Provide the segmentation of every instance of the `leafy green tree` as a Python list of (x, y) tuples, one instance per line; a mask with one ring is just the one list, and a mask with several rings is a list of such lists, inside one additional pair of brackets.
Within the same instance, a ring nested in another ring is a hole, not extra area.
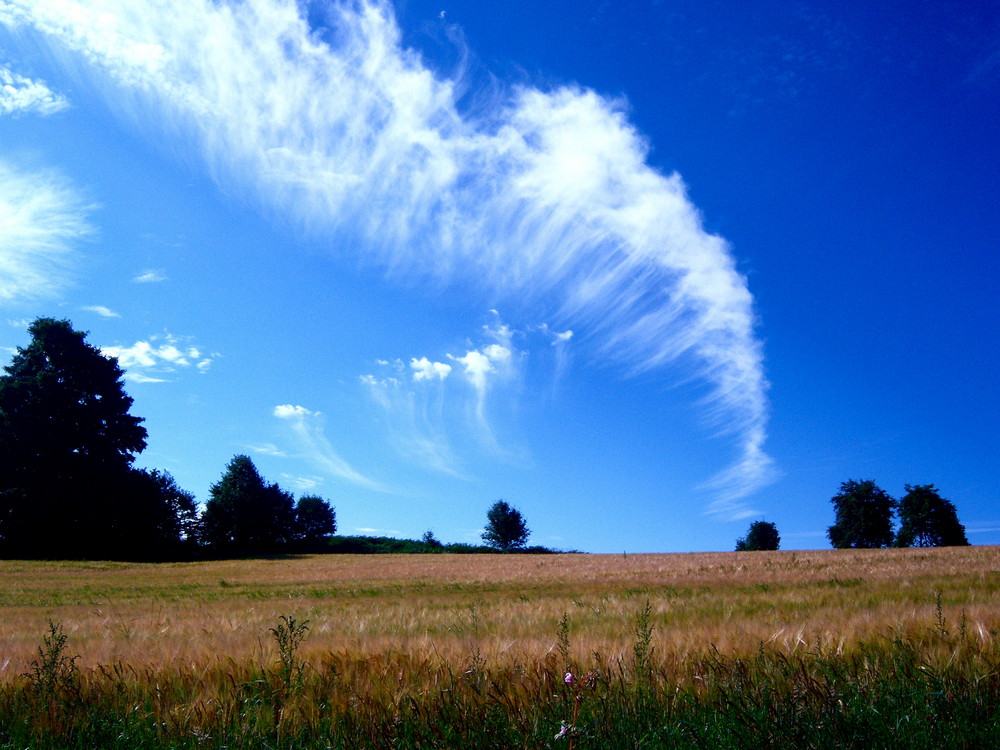
[(491, 547), (500, 551), (509, 551), (523, 548), (530, 534), (522, 515), (518, 510), (503, 500), (498, 500), (490, 508), (487, 513), (487, 524), (481, 536), (484, 542)]
[(142, 419), (129, 414), (133, 401), (123, 390), (123, 373), (115, 358), (106, 356), (86, 342), (86, 333), (74, 330), (70, 321), (41, 317), (29, 325), (30, 343), (16, 352), (0, 380), (0, 548), (5, 555), (38, 557), (116, 557), (121, 539), (143, 531), (132, 526), (131, 495), (136, 478), (131, 467), (136, 455), (145, 448), (147, 435)]
[(437, 539), (432, 530), (426, 530), (420, 539), (427, 549), (432, 550), (442, 550), (444, 545)]
[(900, 500), (898, 509), (901, 525), (894, 544), (899, 547), (915, 547), (964, 546), (969, 545), (963, 525), (959, 522), (955, 505), (949, 500), (942, 498), (934, 485), (912, 485), (906, 484), (905, 489), (907, 494)]
[(894, 537), (892, 523), (892, 515), (896, 505), (896, 500), (870, 480), (859, 481), (849, 480), (841, 484), (839, 493), (831, 499), (835, 512), (835, 523), (829, 527), (827, 533), (832, 546), (837, 549), (852, 548), (880, 548), (892, 546)]
[(762, 521), (754, 521), (750, 526), (746, 536), (737, 540), (735, 551), (771, 551), (778, 550), (780, 545), (780, 537), (775, 523)]
[(307, 548), (316, 548), (336, 532), (336, 518), (335, 511), (323, 498), (313, 495), (305, 495), (300, 498), (295, 508), (296, 536)]
[(277, 485), (266, 483), (249, 457), (245, 455), (236, 455), (230, 462), (220, 481), (212, 485), (201, 521), (202, 540), (217, 554), (255, 554), (279, 551), (287, 546), (293, 539), (295, 527), (294, 498)]

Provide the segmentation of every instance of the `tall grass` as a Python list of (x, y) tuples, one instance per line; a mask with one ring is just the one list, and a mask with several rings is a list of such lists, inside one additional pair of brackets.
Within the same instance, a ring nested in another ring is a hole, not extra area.
[(5, 602), (0, 630), (0, 747), (105, 748), (356, 748), (927, 747), (1000, 747), (1000, 654), (998, 650), (1000, 561), (996, 548), (965, 550), (600, 557), (571, 556), (520, 561), (504, 556), (464, 558), (456, 566), (443, 555), (423, 563), (394, 558), (328, 561), (320, 558), (152, 566), (1, 563)]
[(939, 631), (932, 620), (918, 637), (897, 636), (861, 642), (848, 654), (820, 646), (792, 654), (761, 643), (749, 658), (726, 655), (708, 648), (703, 656), (685, 661), (645, 650), (645, 634), (638, 630), (631, 659), (609, 659), (598, 653), (569, 656), (576, 677), (570, 682), (555, 652), (540, 660), (493, 665), (470, 658), (459, 664), (396, 652), (362, 659), (349, 653), (329, 653), (314, 662), (298, 663), (296, 654), (287, 652), (268, 662), (220, 660), (210, 668), (162, 670), (115, 664), (80, 671), (71, 690), (41, 690), (32, 673), (0, 684), (0, 747), (103, 748), (216, 747), (239, 748), (389, 748), (400, 747), (475, 748), (806, 747), (996, 747), (1000, 741), (1000, 654), (992, 644), (965, 634)]

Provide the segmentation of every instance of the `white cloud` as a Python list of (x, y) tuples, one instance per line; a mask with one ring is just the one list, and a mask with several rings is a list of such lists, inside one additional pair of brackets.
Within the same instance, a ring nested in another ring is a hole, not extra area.
[(132, 279), (134, 283), (158, 283), (168, 280), (165, 274), (162, 270), (151, 269), (143, 272)]
[(337, 453), (324, 434), (324, 419), (322, 414), (298, 405), (285, 404), (274, 407), (273, 415), (287, 424), (298, 444), (304, 458), (318, 468), (338, 478), (363, 487), (379, 491), (386, 491), (381, 485), (357, 471)]
[(42, 82), (24, 77), (0, 65), (0, 116), (24, 113), (30, 113), (42, 115), (50, 115), (69, 107), (68, 100), (54, 93)]
[(285, 483), (299, 493), (307, 493), (315, 489), (322, 484), (324, 478), (316, 476), (301, 476), (282, 473), (282, 477)]
[(219, 355), (206, 353), (186, 339), (168, 333), (161, 336), (153, 336), (148, 340), (140, 340), (128, 347), (116, 346), (101, 347), (104, 355), (116, 357), (121, 367), (126, 370), (125, 380), (141, 383), (167, 382), (158, 375), (174, 373), (185, 368), (193, 368), (200, 372), (205, 372)]
[(246, 446), (250, 451), (257, 454), (279, 457), (287, 457), (287, 454), (272, 443), (266, 443), (264, 444), (253, 444)]
[(456, 455), (449, 436), (444, 413), (444, 378), (413, 378), (413, 388), (404, 381), (394, 377), (379, 378), (372, 374), (366, 374), (358, 378), (361, 384), (386, 417), (390, 443), (401, 456), (422, 467), (460, 478), (465, 478), (461, 462)]
[(432, 362), (426, 356), (419, 359), (413, 357), (410, 362), (410, 368), (414, 370), (413, 377), (413, 381), (430, 380), (443, 380), (449, 375), (452, 370), (452, 366), (441, 362)]
[(57, 173), (50, 171), (20, 172), (0, 159), (0, 288), (0, 304), (21, 300), (56, 296), (69, 282), (75, 258), (74, 246), (93, 232), (86, 218), (92, 207), (85, 204), (76, 190)]
[[(310, 28), (301, 5), (290, 0), (255, 0), (243, 3), (179, 0), (167, 6), (135, 0), (104, 0), (99, 8), (72, 0), (1, 0), (5, 22), (33, 28), (77, 55), (76, 60), (91, 70), (124, 116), (194, 141), (209, 170), (228, 192), (242, 190), (268, 209), (295, 217), (310, 234), (338, 232), (338, 245), (354, 247), (395, 274), (484, 289), (531, 315), (555, 309), (559, 325), (585, 332), (595, 358), (610, 359), (634, 374), (672, 366), (682, 375), (699, 375), (712, 392), (703, 405), (711, 422), (736, 445), (737, 460), (716, 478), (716, 491), (729, 516), (746, 511), (738, 500), (769, 481), (771, 460), (762, 449), (768, 414), (762, 348), (754, 333), (753, 300), (724, 239), (707, 233), (679, 175), (663, 175), (646, 165), (648, 146), (626, 118), (624, 104), (577, 87), (495, 89), (492, 101), (480, 96), (475, 114), (460, 112), (457, 93), (467, 82), (440, 79), (404, 46), (388, 0), (333, 3), (325, 8), (329, 29)], [(462, 362), (475, 387), (485, 387), (498, 364), (485, 350), (469, 350)]]
[(85, 306), (81, 309), (85, 311), (92, 312), (102, 317), (109, 318), (117, 318), (121, 316), (118, 313), (105, 306), (99, 305), (92, 306)]
[[(400, 454), (422, 467), (467, 479), (465, 467), (472, 453), (484, 449), (494, 458), (523, 461), (522, 451), (515, 445), (503, 445), (497, 437), (491, 413), (514, 411), (520, 376), (518, 362), (525, 353), (515, 349), (511, 343), (515, 333), (491, 310), (496, 319), (493, 325), (484, 325), (480, 332), (484, 338), (503, 343), (484, 343), (469, 349), (461, 356), (445, 353), (443, 359), (451, 360), (456, 366), (425, 356), (411, 358), (409, 367), (414, 377), (362, 375), (359, 380), (385, 416), (391, 443)], [(488, 408), (489, 393), (498, 383), (515, 386), (505, 390), (492, 409)], [(402, 360), (377, 359), (378, 364), (398, 374)], [(459, 375), (451, 377), (457, 366)]]

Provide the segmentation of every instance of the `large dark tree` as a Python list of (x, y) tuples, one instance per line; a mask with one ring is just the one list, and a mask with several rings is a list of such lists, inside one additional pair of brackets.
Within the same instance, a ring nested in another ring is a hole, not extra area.
[(780, 545), (780, 537), (775, 523), (762, 521), (754, 521), (750, 526), (746, 536), (738, 539), (735, 547), (736, 551), (771, 551), (778, 550)]
[(230, 462), (220, 481), (213, 485), (201, 520), (203, 541), (217, 554), (255, 554), (273, 552), (283, 549), (293, 540), (295, 532), (294, 501), (292, 495), (275, 484), (266, 483), (249, 457), (245, 455), (237, 455)]
[(0, 548), (7, 556), (48, 557), (109, 557), (118, 554), (117, 544), (134, 532), (130, 505), (136, 477), (131, 467), (135, 455), (145, 449), (147, 433), (141, 419), (128, 413), (134, 401), (123, 391), (123, 372), (115, 358), (108, 357), (86, 342), (86, 333), (74, 330), (69, 321), (39, 318), (28, 327), (31, 341), (27, 347), (19, 348), (0, 379)]
[(841, 484), (839, 493), (831, 499), (835, 510), (835, 523), (828, 528), (828, 536), (833, 548), (880, 548), (892, 546), (893, 541), (892, 514), (897, 502), (887, 493), (870, 480), (859, 481), (849, 480)]
[(907, 485), (905, 487), (907, 494), (900, 500), (898, 509), (901, 525), (896, 538), (896, 547), (969, 546), (964, 527), (958, 520), (956, 508), (952, 502), (941, 497), (938, 490), (933, 484), (925, 485)]
[(300, 497), (295, 507), (296, 537), (303, 547), (308, 550), (319, 551), (324, 543), (336, 532), (336, 518), (335, 511), (323, 498), (313, 495), (307, 495)]
[(523, 548), (530, 534), (522, 515), (518, 510), (503, 500), (498, 500), (489, 509), (487, 515), (487, 524), (481, 536), (486, 544), (500, 551), (508, 551)]

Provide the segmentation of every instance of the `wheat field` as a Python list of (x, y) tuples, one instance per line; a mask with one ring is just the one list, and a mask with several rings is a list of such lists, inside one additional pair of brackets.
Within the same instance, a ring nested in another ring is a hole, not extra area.
[(1000, 547), (969, 547), (952, 549), (638, 555), (335, 555), (169, 564), (0, 561), (0, 675), (25, 670), (49, 621), (62, 623), (83, 666), (122, 661), (140, 665), (191, 664), (215, 659), (253, 657), (281, 614), (310, 621), (305, 653), (348, 652), (361, 655), (394, 651), (459, 660), (475, 647), (492, 660), (542, 656), (553, 648), (557, 622), (566, 613), (577, 649), (584, 653), (617, 653), (631, 644), (632, 620), (645, 601), (650, 601), (656, 651), (681, 656), (703, 653), (708, 646), (732, 654), (773, 642), (790, 651), (820, 642), (845, 648), (865, 637), (922, 627), (935, 616), (938, 601), (950, 621), (964, 620), (977, 638), (988, 639), (1000, 628)]
[[(616, 555), (326, 555), (167, 564), (0, 561), (0, 711), (40, 711), (49, 718), (56, 702), (76, 718), (68, 723), (23, 723), (35, 746), (65, 747), (72, 736), (93, 744), (92, 732), (125, 723), (170, 746), (260, 747), (264, 736), (276, 747), (284, 735), (290, 746), (448, 747), (474, 738), (480, 746), (508, 747), (513, 735), (525, 747), (548, 747), (559, 729), (578, 746), (611, 747), (609, 737), (628, 737), (652, 721), (655, 736), (681, 738), (686, 723), (662, 724), (662, 717), (691, 709), (729, 717), (728, 722), (696, 736), (740, 737), (747, 712), (764, 711), (756, 721), (776, 743), (800, 721), (820, 733), (819, 718), (780, 713), (800, 699), (820, 714), (869, 710), (875, 685), (922, 707), (927, 679), (956, 679), (951, 699), (969, 706), (1000, 704), (997, 635), (1000, 631), (1000, 548)], [(593, 699), (559, 684), (564, 671), (592, 675)], [(962, 737), (1000, 731), (973, 716)], [(46, 634), (56, 627), (65, 639), (60, 663)], [(13, 747), (25, 738), (12, 732), (9, 746), (0, 723), (0, 747)], [(915, 721), (913, 738), (933, 736)], [(495, 713), (503, 719), (491, 730), (483, 722)], [(408, 733), (425, 738), (412, 745), (398, 739)], [(741, 712), (719, 712), (718, 701)], [(295, 627), (296, 639), (281, 641)]]

